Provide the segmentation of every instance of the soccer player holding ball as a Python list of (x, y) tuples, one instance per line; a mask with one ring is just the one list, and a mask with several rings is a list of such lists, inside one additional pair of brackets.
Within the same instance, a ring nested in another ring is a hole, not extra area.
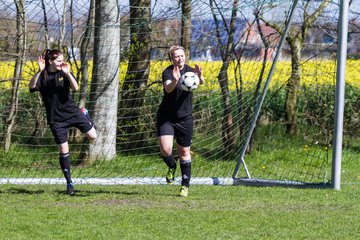
[(64, 56), (62, 52), (58, 50), (46, 50), (38, 59), (39, 70), (32, 78), (29, 83), (30, 92), (40, 91), (46, 111), (47, 121), (59, 150), (59, 155), (60, 165), (67, 183), (66, 192), (72, 196), (75, 192), (74, 185), (71, 178), (68, 139), (68, 131), (70, 127), (76, 127), (83, 133), (85, 133), (90, 140), (96, 139), (97, 135), (93, 122), (87, 114), (87, 111), (79, 108), (70, 95), (70, 89), (74, 91), (78, 90), (78, 83), (71, 72), (68, 65), (64, 60)]
[(162, 72), (162, 79), (164, 90), (164, 95), (157, 113), (157, 134), (159, 139), (160, 151), (161, 156), (168, 167), (168, 171), (166, 175), (166, 180), (170, 185), (174, 180), (175, 173), (177, 166), (172, 152), (174, 139), (176, 140), (177, 151), (180, 162), (180, 167), (182, 179), (180, 192), (179, 196), (186, 197), (188, 194), (188, 190), (190, 185), (191, 171), (191, 157), (190, 148), (192, 140), (193, 126), (193, 118), (192, 114), (193, 106), (193, 95), (192, 91), (185, 91), (181, 86), (180, 82), (181, 76), (188, 72), (194, 72), (198, 77), (200, 81), (200, 85), (204, 83), (204, 79), (202, 75), (202, 69), (197, 65), (195, 65), (195, 69), (185, 64), (186, 58), (184, 48), (180, 46), (172, 46), (169, 50), (169, 59), (173, 63)]

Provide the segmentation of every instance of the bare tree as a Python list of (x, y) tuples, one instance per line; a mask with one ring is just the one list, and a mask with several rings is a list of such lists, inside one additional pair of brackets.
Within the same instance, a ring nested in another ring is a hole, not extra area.
[(118, 6), (116, 0), (95, 0), (95, 22), (94, 59), (93, 78), (91, 84), (90, 102), (89, 109), (93, 114), (93, 119), (97, 127), (98, 135), (96, 142), (89, 144), (89, 148), (86, 156), (79, 160), (81, 164), (88, 164), (98, 159), (103, 159), (108, 160), (113, 159), (116, 155), (116, 137), (117, 115), (118, 90), (119, 84), (119, 64), (120, 46), (119, 42), (120, 34), (120, 27)]
[(128, 68), (121, 91), (120, 110), (121, 117), (119, 127), (119, 133), (126, 142), (133, 144), (141, 144), (144, 132), (141, 128), (142, 124), (139, 123), (141, 115), (141, 111), (144, 101), (145, 92), (149, 76), (150, 64), (150, 56), (151, 40), (150, 36), (151, 30), (150, 24), (151, 16), (151, 0), (130, 0), (130, 44)]
[[(279, 34), (275, 35), (271, 32), (266, 33), (265, 29), (267, 26), (261, 22), (261, 18), (259, 17), (266, 9), (263, 8), (263, 2), (258, 2), (254, 11), (254, 18), (251, 22), (249, 21), (246, 22), (246, 27), (239, 39), (239, 41), (236, 46), (237, 52), (233, 52), (236, 56), (236, 62), (234, 70), (236, 83), (236, 87), (238, 96), (238, 111), (241, 118), (240, 122), (250, 122), (255, 110), (255, 106), (258, 104), (260, 93), (261, 87), (265, 78), (265, 72), (267, 64), (269, 60), (269, 54), (271, 47), (271, 42), (279, 42), (274, 40), (274, 38), (278, 38)], [(241, 66), (242, 68), (241, 59), (246, 56), (243, 55), (247, 45), (251, 45), (250, 39), (255, 31), (260, 38), (262, 44), (261, 49), (263, 49), (262, 62), (259, 75), (257, 81), (254, 91), (252, 99), (253, 99), (252, 107), (247, 108), (243, 105), (244, 103), (244, 81)], [(256, 131), (256, 127), (254, 130), (247, 149), (248, 152), (251, 152), (253, 143), (253, 139)], [(245, 130), (243, 125), (240, 123), (239, 128), (240, 135), (246, 132), (247, 128)], [(257, 121), (259, 122), (260, 116)]]
[(181, 47), (182, 45), (185, 49), (185, 55), (190, 57), (190, 44), (191, 38), (190, 40), (191, 32), (191, 8), (192, 10), (191, 0), (179, 0), (179, 4), (181, 3), (182, 12), (181, 21), (182, 25), (181, 32)]
[(18, 109), (19, 91), (19, 87), (20, 81), (22, 77), (23, 67), (23, 63), (25, 58), (26, 40), (26, 24), (24, 4), (24, 0), (17, 0), (15, 1), (17, 17), (16, 25), (17, 29), (16, 44), (16, 56), (14, 72), (14, 77), (12, 81), (11, 97), (8, 115), (6, 117), (5, 122), (5, 126), (4, 147), (5, 151), (9, 151), (11, 144), (11, 138), (16, 117)]
[[(74, 33), (74, 26), (71, 30), (71, 47), (69, 50), (69, 55), (75, 60), (70, 62), (71, 66), (75, 66), (77, 70), (77, 74), (76, 79), (80, 79), (79, 103), (79, 107), (85, 107), (88, 98), (89, 92), (89, 76), (88, 72), (89, 70), (90, 50), (92, 50), (92, 46), (90, 46), (91, 40), (93, 36), (94, 29), (95, 9), (95, 0), (91, 0), (89, 4), (89, 11), (87, 17), (86, 25), (84, 33), (81, 36), (79, 41), (80, 43), (80, 64), (78, 64), (77, 53), (75, 51), (77, 44), (76, 39), (77, 39)], [(82, 142), (81, 132), (77, 129), (70, 129), (69, 134), (69, 139), (73, 141)], [(74, 18), (73, 9), (73, 1), (71, 0), (70, 4), (69, 15), (71, 25), (75, 25), (73, 18)], [(86, 147), (83, 148), (85, 151)]]
[(327, 5), (331, 2), (324, 0), (311, 14), (310, 7), (311, 1), (307, 1), (304, 6), (304, 10), (303, 21), (301, 27), (292, 31), (290, 31), (286, 39), (289, 44), (291, 51), (291, 69), (292, 71), (291, 76), (288, 80), (287, 87), (286, 106), (285, 106), (287, 126), (286, 127), (286, 132), (292, 134), (297, 132), (296, 106), (299, 86), (300, 86), (301, 72), (301, 56), (302, 50), (304, 46), (304, 41), (306, 36), (309, 29), (312, 25), (322, 13)]
[[(319, 17), (323, 13), (325, 9), (331, 2), (331, 0), (325, 0), (318, 3), (314, 1), (303, 1), (302, 7), (302, 18), (298, 25), (291, 29), (286, 37), (286, 40), (289, 45), (290, 49), (291, 57), (291, 75), (287, 82), (286, 91), (287, 91), (286, 98), (285, 106), (286, 120), (286, 132), (292, 134), (297, 133), (297, 128), (296, 107), (297, 103), (298, 91), (300, 86), (301, 72), (301, 67), (302, 51), (304, 47), (306, 37), (310, 28)], [(274, 28), (281, 34), (283, 33), (280, 27), (276, 24), (265, 20), (266, 22)]]
[(80, 96), (79, 106), (82, 107), (86, 105), (86, 101), (88, 94), (88, 82), (89, 78), (88, 74), (89, 64), (89, 52), (90, 42), (93, 32), (94, 28), (95, 12), (95, 0), (91, 0), (90, 3), (90, 7), (85, 32), (81, 40), (80, 54), (81, 68), (80, 66), (81, 81)]
[[(60, 37), (59, 42), (58, 44), (59, 48), (63, 48), (64, 44), (66, 29), (66, 18), (67, 4), (67, 0), (64, 0), (63, 3), (62, 15), (59, 18), (59, 22), (61, 27), (60, 30)], [(55, 6), (57, 3), (54, 2)]]
[[(237, 13), (239, 2), (238, 0), (234, 0), (232, 8), (232, 12), (229, 26), (225, 27), (227, 32), (227, 36), (228, 36), (226, 45), (222, 45), (221, 40), (221, 36), (219, 24), (219, 21), (216, 14), (215, 9), (218, 8), (215, 0), (210, 0), (210, 5), (212, 10), (212, 14), (216, 25), (216, 33), (218, 41), (220, 48), (222, 60), (222, 65), (218, 76), (218, 80), (220, 85), (223, 99), (224, 108), (222, 124), (222, 139), (224, 146), (225, 151), (229, 152), (233, 150), (235, 145), (235, 141), (233, 127), (233, 118), (232, 118), (228, 78), (228, 70), (230, 63), (233, 59), (234, 47), (234, 35), (236, 27), (236, 23)], [(226, 24), (226, 20), (222, 14), (223, 21), (226, 26)]]
[(41, 0), (41, 4), (44, 16), (43, 17), (44, 31), (45, 39), (46, 49), (50, 49), (49, 38), (48, 21), (46, 7), (44, 0)]

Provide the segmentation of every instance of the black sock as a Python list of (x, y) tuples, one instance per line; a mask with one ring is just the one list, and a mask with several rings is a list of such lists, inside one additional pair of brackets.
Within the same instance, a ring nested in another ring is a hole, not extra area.
[(163, 160), (168, 167), (171, 168), (175, 168), (176, 170), (176, 163), (174, 158), (172, 154), (169, 154), (171, 155), (165, 157), (163, 156), (162, 155)]
[(180, 165), (182, 177), (182, 181), (181, 185), (184, 186), (188, 187), (190, 186), (191, 172), (191, 167), (192, 165), (191, 160), (180, 160)]
[(62, 170), (67, 183), (71, 183), (72, 182), (71, 177), (70, 168), (70, 164), (69, 153), (60, 153), (59, 162), (60, 160), (60, 165)]

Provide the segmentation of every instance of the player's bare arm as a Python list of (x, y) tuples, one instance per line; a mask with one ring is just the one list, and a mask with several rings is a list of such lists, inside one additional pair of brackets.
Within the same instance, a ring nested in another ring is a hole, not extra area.
[(38, 61), (39, 69), (37, 73), (32, 77), (29, 83), (29, 87), (30, 89), (35, 88), (38, 80), (41, 74), (41, 73), (45, 68), (45, 60), (43, 55), (42, 55), (38, 57)]
[(73, 91), (77, 91), (79, 87), (77, 82), (76, 80), (71, 73), (69, 67), (67, 63), (63, 63), (61, 66), (61, 68), (62, 70), (69, 80), (71, 88)]
[(172, 92), (175, 88), (177, 84), (180, 79), (180, 70), (178, 66), (174, 66), (173, 75), (175, 80), (166, 80), (164, 83), (164, 87), (166, 92), (168, 93)]
[(200, 80), (200, 84), (203, 84), (205, 81), (204, 77), (202, 75), (202, 69), (197, 63), (195, 66), (195, 72), (199, 78)]

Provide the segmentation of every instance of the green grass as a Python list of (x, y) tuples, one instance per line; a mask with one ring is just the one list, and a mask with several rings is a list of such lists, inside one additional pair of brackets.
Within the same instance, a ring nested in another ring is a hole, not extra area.
[(359, 153), (353, 150), (344, 150), (341, 191), (329, 189), (302, 189), (271, 187), (217, 186), (191, 186), (189, 198), (177, 198), (179, 186), (156, 185), (122, 186), (109, 186), (77, 185), (78, 192), (73, 198), (64, 194), (64, 186), (54, 185), (0, 185), (0, 239), (193, 239), (360, 239), (360, 171)]
[[(78, 192), (74, 197), (66, 196), (63, 185), (0, 185), (0, 239), (157, 239), (285, 239), (360, 239), (360, 143), (351, 140), (351, 146), (344, 144), (341, 183), (341, 190), (323, 189), (303, 189), (271, 187), (219, 186), (191, 186), (188, 198), (177, 198), (179, 186), (156, 185), (118, 186), (76, 185)], [(262, 143), (256, 145), (254, 152), (246, 157), (247, 162), (256, 161), (261, 166), (267, 166), (268, 161), (289, 156), (294, 159), (300, 155), (295, 155), (293, 144), (278, 136), (268, 138)], [(224, 167), (233, 169), (234, 162), (205, 161), (198, 158), (194, 168), (194, 173), (212, 171), (220, 174)], [(101, 171), (115, 173), (122, 170), (124, 164), (129, 166), (128, 172), (145, 166), (136, 162), (130, 168), (132, 158), (114, 163), (105, 164)], [(0, 168), (0, 173), (5, 174), (10, 166), (14, 173), (20, 168), (24, 171), (34, 171), (35, 177), (40, 170), (31, 168), (48, 166), (34, 166), (23, 169), (29, 162), (22, 163), (14, 157), (18, 164), (10, 165), (11, 160)], [(140, 162), (147, 162), (146, 167), (156, 166), (154, 171), (160, 175), (165, 173), (165, 166), (157, 156), (145, 156)], [(61, 176), (57, 162), (49, 158), (49, 168)], [(294, 140), (299, 143), (297, 149), (301, 152), (304, 142)], [(266, 167), (260, 171), (268, 171)], [(272, 132), (265, 135), (273, 136)], [(75, 168), (75, 173), (80, 170)]]
[[(327, 156), (329, 151), (320, 146), (311, 144), (312, 140), (307, 140), (301, 135), (290, 137), (283, 133), (281, 126), (268, 125), (258, 129), (253, 151), (245, 156), (245, 160), (250, 171), (252, 177), (311, 182), (328, 182), (328, 174), (323, 174), (329, 167), (328, 161), (332, 158)], [(159, 155), (158, 148), (149, 152), (141, 152), (129, 154), (119, 152), (116, 158), (110, 161), (99, 160), (89, 167), (75, 166), (77, 155), (76, 147), (71, 143), (72, 176), (77, 178), (92, 177), (108, 178), (113, 177), (159, 177), (164, 175), (165, 166)], [(7, 153), (0, 152), (0, 177), (12, 178), (16, 177), (61, 178), (63, 174), (59, 171), (57, 150), (55, 146), (46, 148), (39, 146), (26, 147), (14, 144), (11, 151)], [(203, 139), (210, 140), (206, 136), (196, 139), (192, 147), (193, 167), (193, 177), (231, 177), (240, 153), (241, 147), (236, 148), (231, 158), (221, 159), (225, 155), (220, 138), (211, 137), (212, 145), (199, 140)], [(246, 177), (245, 171), (241, 167), (238, 177)], [(304, 150), (305, 144), (309, 145), (308, 150)], [(301, 171), (312, 174), (305, 175)], [(176, 177), (180, 177), (178, 171)]]

